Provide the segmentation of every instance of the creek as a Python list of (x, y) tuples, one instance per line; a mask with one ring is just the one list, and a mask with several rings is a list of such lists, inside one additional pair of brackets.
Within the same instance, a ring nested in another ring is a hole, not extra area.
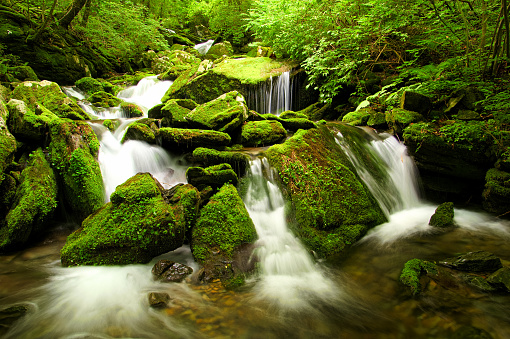
[[(0, 308), (21, 304), (29, 306), (28, 313), (12, 325), (9, 332), (0, 332), (6, 338), (301, 338), (445, 338), (464, 325), (486, 330), (495, 338), (510, 338), (510, 295), (489, 294), (467, 287), (443, 289), (431, 283), (430, 289), (437, 292), (414, 298), (408, 297), (398, 279), (405, 262), (414, 258), (436, 261), (467, 251), (486, 250), (500, 257), (504, 266), (510, 266), (510, 223), (477, 211), (455, 209), (455, 227), (441, 232), (427, 224), (436, 207), (420, 198), (418, 173), (404, 146), (390, 135), (367, 132), (368, 142), (363, 146), (386, 175), (385, 182), (378, 181), (366, 164), (355, 157), (351, 147), (361, 147), (348, 142), (340, 134), (336, 138), (390, 220), (372, 229), (364, 238), (338, 257), (327, 260), (317, 260), (287, 228), (284, 201), (267, 162), (261, 154), (252, 157), (249, 190), (243, 199), (259, 235), (254, 254), (259, 260), (259, 271), (243, 287), (235, 291), (225, 290), (218, 281), (207, 285), (195, 285), (188, 282), (168, 284), (153, 281), (150, 271), (155, 261), (165, 258), (186, 264), (199, 271), (187, 246), (154, 259), (150, 264), (107, 267), (83, 267), (61, 268), (59, 252), (67, 236), (77, 225), (59, 225), (41, 241), (24, 250), (0, 257)], [(186, 164), (159, 147), (136, 141), (120, 142), (128, 120), (113, 133), (92, 122), (101, 143), (99, 159), (108, 197), (118, 184), (140, 171), (151, 171), (167, 188), (185, 180)], [(148, 108), (158, 102), (156, 93), (165, 93), (160, 89), (166, 85), (152, 78), (122, 93), (123, 98)], [(171, 298), (168, 308), (160, 310), (149, 307), (148, 292), (167, 292)], [(95, 113), (100, 118), (120, 118), (114, 110)]]

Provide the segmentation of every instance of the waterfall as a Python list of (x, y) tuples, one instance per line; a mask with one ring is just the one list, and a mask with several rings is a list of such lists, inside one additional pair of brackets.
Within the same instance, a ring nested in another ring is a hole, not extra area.
[(148, 110), (156, 105), (161, 103), (161, 99), (169, 88), (173, 82), (171, 81), (161, 81), (157, 79), (157, 76), (150, 76), (140, 80), (136, 86), (132, 86), (119, 92), (117, 97), (125, 101), (137, 104), (139, 106), (144, 110), (145, 114), (147, 114)]
[[(257, 298), (271, 302), (283, 310), (305, 310), (312, 311), (317, 305), (317, 301), (333, 303), (339, 300), (338, 288), (324, 274), (311, 258), (310, 254), (287, 227), (284, 210), (284, 202), (282, 194), (274, 182), (272, 172), (265, 158), (253, 160), (250, 167), (251, 171), (250, 182), (244, 201), (249, 214), (255, 225), (258, 235), (256, 255), (258, 257), (261, 276), (255, 288), (257, 292)], [(266, 180), (265, 174), (270, 178)]]
[(249, 90), (247, 98), (248, 107), (261, 114), (270, 113), (277, 115), (285, 111), (292, 109), (292, 96), (293, 82), (290, 77), (290, 71), (288, 71), (283, 73), (275, 79), (272, 77), (266, 82), (256, 87)]
[(214, 44), (214, 40), (208, 40), (208, 41), (195, 45), (194, 48), (195, 49), (202, 55), (205, 55), (213, 44)]
[[(392, 213), (420, 205), (418, 178), (418, 172), (411, 157), (407, 153), (407, 148), (394, 137), (386, 133), (378, 134), (371, 130), (365, 130), (371, 141), (365, 144), (360, 144), (358, 140), (354, 144), (348, 140), (339, 132), (336, 134), (336, 141), (349, 158), (357, 172), (379, 204), (386, 216), (389, 217)], [(358, 156), (355, 147), (365, 149), (360, 151), (366, 155), (362, 157)]]

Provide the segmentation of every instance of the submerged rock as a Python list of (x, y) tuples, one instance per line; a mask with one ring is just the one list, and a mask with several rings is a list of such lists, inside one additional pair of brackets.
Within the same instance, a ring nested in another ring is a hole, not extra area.
[[(354, 171), (349, 160), (335, 140), (328, 127), (323, 125), (316, 129), (300, 130), (282, 144), (272, 146), (266, 152), (266, 156), (281, 178), (283, 187), (288, 196), (291, 214), (291, 221), (290, 225), (305, 244), (309, 248), (321, 256), (329, 256), (340, 253), (346, 246), (353, 243), (364, 235), (368, 229), (385, 221), (384, 215), (376, 201)], [(330, 128), (341, 128), (343, 134), (352, 133), (349, 127), (342, 125), (331, 125)]]
[[(255, 227), (235, 187), (230, 184), (224, 184), (202, 209), (196, 225), (192, 230), (191, 248), (193, 256), (204, 268), (200, 275), (201, 280), (207, 282), (220, 278), (225, 285), (232, 281), (241, 278), (244, 272), (241, 268), (246, 263), (236, 261), (237, 255), (245, 250), (245, 246), (254, 242), (257, 237)], [(242, 262), (249, 257), (243, 257)]]
[(454, 206), (452, 202), (445, 202), (438, 206), (434, 214), (430, 217), (429, 225), (432, 226), (441, 228), (446, 227), (453, 225), (454, 213)]
[(0, 252), (18, 247), (26, 242), (51, 222), (55, 211), (57, 207), (57, 184), (55, 175), (49, 164), (46, 160), (42, 150), (39, 148), (30, 155), (30, 159), (27, 167), (22, 171), (20, 179), (20, 184), (17, 189), (10, 209), (4, 221), (0, 221)]
[(155, 292), (150, 292), (148, 296), (149, 306), (153, 307), (154, 308), (165, 308), (168, 304), (168, 303), (171, 299), (169, 295), (167, 293)]
[(510, 268), (506, 267), (503, 267), (498, 270), (490, 275), (487, 279), (487, 280), (491, 285), (500, 290), (507, 291), (505, 292), (510, 292)]
[(180, 282), (184, 280), (187, 276), (193, 273), (193, 269), (186, 265), (169, 260), (163, 259), (157, 262), (153, 267), (151, 271), (154, 279), (163, 282)]
[(83, 221), (81, 228), (70, 235), (61, 251), (62, 266), (91, 265), (120, 265), (138, 263), (147, 263), (154, 257), (180, 247), (183, 243), (186, 226), (186, 220), (182, 214), (184, 209), (179, 199), (175, 204), (168, 204), (162, 195), (163, 190), (160, 184), (148, 173), (141, 173), (134, 176), (118, 187), (111, 196), (111, 201)]
[(502, 267), (501, 260), (493, 254), (485, 251), (478, 251), (474, 252), (469, 252), (458, 256), (453, 258), (450, 258), (440, 261), (439, 264), (448, 267), (453, 268), (457, 270), (473, 272), (494, 272)]

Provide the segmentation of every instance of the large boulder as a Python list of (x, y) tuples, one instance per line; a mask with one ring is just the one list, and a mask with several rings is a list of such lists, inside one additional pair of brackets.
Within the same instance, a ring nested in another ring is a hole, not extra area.
[(201, 72), (197, 66), (181, 74), (172, 85), (164, 96), (162, 100), (164, 102), (170, 99), (187, 98), (192, 99), (200, 104), (208, 102), (216, 98), (225, 93), (232, 91), (239, 91), (246, 99), (251, 89), (258, 85), (266, 83), (272, 77), (280, 75), (285, 71), (291, 69), (293, 65), (281, 61), (277, 61), (269, 58), (245, 58), (243, 59), (227, 59), (217, 64), (211, 69)]
[(162, 119), (161, 123), (162, 127), (188, 128), (190, 126), (188, 122), (185, 118), (190, 112), (198, 106), (198, 104), (192, 100), (188, 99), (170, 99), (165, 104), (161, 104), (158, 110), (157, 106), (152, 108), (148, 113), (148, 117), (156, 119)]
[(219, 58), (225, 55), (228, 56), (232, 56), (234, 53), (233, 48), (230, 42), (226, 41), (218, 43), (217, 43), (210, 47), (206, 54), (205, 53), (205, 58), (212, 60), (218, 59)]
[(111, 94), (103, 91), (98, 91), (100, 92), (96, 92), (89, 96), (87, 100), (95, 106), (98, 107), (106, 108), (118, 106), (121, 104), (122, 100)]
[(429, 96), (413, 91), (407, 90), (403, 92), (400, 103), (400, 108), (410, 111), (414, 111), (423, 115), (427, 114), (432, 108), (432, 100)]
[(21, 141), (30, 142), (40, 144), (44, 142), (47, 136), (49, 129), (49, 124), (54, 120), (59, 118), (54, 114), (45, 108), (40, 106), (36, 108), (37, 114), (27, 106), (25, 102), (20, 100), (12, 99), (7, 104), (7, 106), (9, 113), (8, 125), (9, 129), (16, 138)]
[(159, 79), (162, 80), (174, 80), (183, 72), (191, 68), (194, 64), (199, 64), (201, 60), (197, 57), (185, 51), (181, 50), (172, 50), (168, 51), (159, 51), (151, 61), (151, 67), (152, 71), (156, 74), (160, 74)]
[(154, 130), (146, 124), (139, 122), (135, 121), (129, 125), (122, 139), (122, 143), (128, 140), (137, 140), (146, 142), (150, 144), (156, 144), (156, 134)]
[(489, 252), (483, 251), (476, 251), (462, 254), (456, 257), (450, 258), (445, 259), (440, 261), (439, 264), (448, 267), (456, 269), (456, 270), (472, 272), (494, 272), (502, 268), (502, 264), (500, 258)]
[(102, 177), (97, 158), (99, 147), (99, 142), (96, 135), (88, 123), (80, 122), (76, 122), (66, 119), (60, 119), (51, 124), (50, 129), (50, 136), (51, 140), (49, 148), (53, 168), (57, 171), (66, 203), (77, 219), (82, 220), (103, 205), (104, 201), (104, 190)]
[(18, 85), (11, 93), (11, 98), (21, 100), (25, 102), (31, 110), (35, 111), (38, 105), (44, 106), (46, 108), (56, 115), (62, 118), (67, 118), (75, 120), (86, 120), (90, 118), (85, 111), (75, 102), (71, 98), (64, 94), (58, 84), (44, 80), (39, 82), (30, 81), (26, 81)]
[[(0, 117), (0, 185), (3, 179), (3, 174), (8, 165), (13, 161), (15, 152), (17, 148), (16, 141), (15, 137), (11, 134), (4, 120), (4, 118)], [(3, 105), (3, 102), (0, 101), (0, 105)]]
[(203, 267), (201, 277), (203, 281), (211, 281), (219, 277), (225, 285), (243, 274), (239, 269), (240, 263), (235, 260), (240, 252), (244, 251), (246, 245), (254, 242), (257, 237), (255, 227), (234, 185), (226, 184), (216, 193), (202, 209), (196, 225), (192, 230), (191, 248), (193, 256)]
[[(164, 192), (162, 187), (149, 173), (139, 173), (120, 185), (111, 196), (111, 201), (102, 207), (83, 221), (81, 228), (70, 235), (61, 251), (62, 266), (91, 265), (118, 265), (138, 263), (147, 263), (154, 257), (182, 246), (187, 225), (187, 221), (184, 212), (192, 206), (197, 206), (198, 192), (194, 190), (195, 202), (183, 202), (188, 194), (172, 194), (172, 203), (163, 197)], [(184, 191), (188, 191), (188, 187), (183, 187)]]
[(228, 134), (222, 132), (210, 130), (186, 129), (164, 127), (159, 129), (158, 135), (161, 139), (162, 146), (170, 151), (178, 153), (184, 153), (199, 147), (218, 147), (230, 145), (231, 139)]
[[(290, 225), (307, 246), (321, 256), (329, 256), (339, 253), (348, 245), (353, 243), (364, 235), (368, 229), (385, 221), (384, 215), (376, 201), (357, 175), (345, 154), (336, 142), (328, 126), (323, 125), (316, 129), (300, 130), (282, 144), (272, 146), (266, 152), (269, 161), (278, 173), (289, 201), (292, 221)], [(344, 135), (355, 133), (346, 125), (330, 125), (331, 128), (339, 128)]]
[[(116, 89), (111, 83), (103, 79), (98, 79), (90, 77), (83, 77), (75, 82), (75, 86), (86, 94), (91, 95), (94, 93), (102, 91), (114, 94)], [(119, 88), (121, 87), (116, 87)]]
[(196, 148), (193, 152), (193, 160), (205, 166), (219, 165), (220, 164), (225, 163), (229, 164), (239, 177), (244, 176), (249, 165), (250, 157), (246, 154), (241, 152), (229, 151), (220, 151), (212, 149), (199, 147), (201, 148)]
[(451, 202), (445, 202), (438, 206), (434, 213), (431, 217), (429, 223), (430, 226), (442, 228), (447, 227), (453, 225), (454, 219), (454, 204)]
[(30, 155), (30, 159), (26, 168), (22, 171), (20, 179), (20, 184), (17, 189), (10, 209), (5, 219), (4, 223), (0, 222), (0, 252), (9, 249), (14, 249), (23, 244), (50, 223), (57, 206), (57, 194), (58, 192), (56, 178), (54, 172), (45, 158), (43, 151), (39, 148)]
[(241, 139), (242, 144), (245, 146), (251, 147), (268, 146), (273, 144), (282, 142), (286, 138), (287, 134), (285, 129), (279, 121), (273, 120), (265, 120), (261, 121), (250, 121), (246, 123), (242, 126)]
[(501, 214), (510, 211), (510, 173), (493, 168), (488, 170), (486, 176), (485, 188), (482, 194), (484, 209), (492, 213)]
[(217, 130), (221, 132), (230, 133), (234, 131), (238, 127), (248, 118), (248, 111), (244, 97), (238, 91), (231, 91), (233, 92), (226, 93), (211, 101), (197, 107), (185, 116), (185, 118), (189, 123), (192, 128)]

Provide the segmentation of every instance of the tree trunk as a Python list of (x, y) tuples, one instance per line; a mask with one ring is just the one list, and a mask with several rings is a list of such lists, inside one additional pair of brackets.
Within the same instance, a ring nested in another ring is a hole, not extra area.
[(91, 6), (92, 0), (86, 0), (85, 9), (83, 13), (82, 20), (82, 26), (85, 27), (86, 27), (91, 10)]
[(84, 6), (87, 1), (88, 0), (73, 0), (73, 1), (66, 14), (61, 18), (59, 22), (61, 26), (67, 29), (68, 28), (70, 24)]

